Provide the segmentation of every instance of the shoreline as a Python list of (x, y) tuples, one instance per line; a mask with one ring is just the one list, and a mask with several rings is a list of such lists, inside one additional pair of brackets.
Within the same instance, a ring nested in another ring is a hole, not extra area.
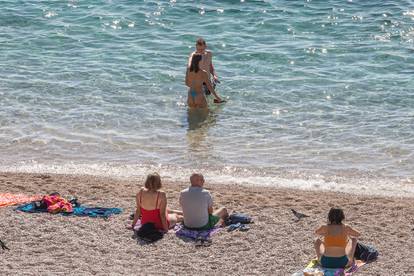
[(124, 165), (113, 163), (93, 164), (57, 163), (59, 164), (34, 163), (36, 164), (0, 165), (0, 172), (18, 174), (34, 174), (38, 173), (49, 174), (77, 176), (99, 177), (115, 179), (121, 181), (130, 181), (144, 178), (148, 172), (158, 171), (164, 179), (173, 182), (186, 182), (189, 176), (195, 171), (199, 172), (216, 185), (242, 186), (249, 187), (266, 187), (278, 189), (292, 189), (304, 191), (312, 191), (342, 193), (353, 195), (404, 198), (414, 198), (414, 179), (407, 177), (394, 177), (378, 176), (367, 173), (331, 174), (327, 175), (314, 173), (286, 172), (281, 171), (274, 174), (261, 173), (256, 175), (240, 170), (235, 173), (227, 170), (209, 169), (190, 169), (183, 167), (177, 166), (142, 164), (128, 164)]
[[(314, 256), (313, 244), (315, 228), (326, 221), (326, 216), (330, 207), (337, 206), (344, 208), (346, 222), (362, 232), (361, 242), (375, 246), (380, 254), (378, 261), (361, 268), (357, 275), (406, 275), (414, 272), (414, 217), (414, 199), (350, 194), (320, 191), (310, 191), (281, 188), (215, 184), (206, 179), (205, 187), (212, 192), (216, 207), (225, 206), (231, 211), (245, 212), (256, 220), (248, 232), (229, 232), (222, 230), (214, 236), (212, 246), (204, 248), (195, 248), (193, 244), (184, 242), (170, 232), (160, 241), (152, 245), (141, 246), (131, 238), (132, 232), (124, 228), (130, 222), (128, 218), (134, 209), (134, 195), (143, 184), (143, 179), (127, 180), (99, 176), (19, 173), (0, 173), (0, 193), (46, 194), (57, 191), (64, 195), (75, 195), (82, 204), (123, 208), (123, 213), (112, 217), (106, 221), (101, 219), (42, 214), (27, 214), (14, 211), (14, 206), (0, 208), (1, 238), (10, 247), (10, 251), (0, 252), (0, 263), (6, 274), (15, 274), (17, 270), (23, 274), (37, 274), (67, 272), (91, 275), (118, 274), (195, 274), (243, 274), (288, 275), (304, 268)], [(165, 179), (163, 189), (167, 192), (169, 208), (178, 208), (178, 194), (189, 184)], [(295, 223), (290, 207), (311, 216)]]

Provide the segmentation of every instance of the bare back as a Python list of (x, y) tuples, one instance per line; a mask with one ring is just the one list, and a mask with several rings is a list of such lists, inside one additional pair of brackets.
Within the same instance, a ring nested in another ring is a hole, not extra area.
[[(164, 193), (159, 191), (153, 192), (155, 191), (150, 191), (144, 188), (142, 188), (140, 192), (137, 195), (137, 199), (139, 203), (140, 207), (145, 208), (143, 209), (150, 210), (159, 209), (161, 204), (162, 198), (161, 193)], [(157, 200), (158, 197), (158, 202)]]
[[(323, 226), (316, 230), (316, 234), (323, 236), (325, 238), (324, 251), (324, 255), (332, 257), (339, 257), (344, 256), (349, 249), (349, 247), (347, 251), (348, 242), (349, 238), (353, 236), (359, 236), (359, 232), (356, 231), (350, 227), (342, 224), (338, 225), (328, 224)], [(344, 239), (345, 246), (330, 245), (327, 241), (327, 236), (331, 240), (333, 239), (337, 241)]]
[(209, 80), (207, 80), (207, 76), (208, 76), (206, 72), (202, 70), (200, 70), (196, 73), (197, 72), (189, 72), (187, 78), (187, 84), (189, 87), (188, 103), (189, 107), (202, 108), (203, 108), (207, 107), (207, 103), (203, 90), (203, 83)]

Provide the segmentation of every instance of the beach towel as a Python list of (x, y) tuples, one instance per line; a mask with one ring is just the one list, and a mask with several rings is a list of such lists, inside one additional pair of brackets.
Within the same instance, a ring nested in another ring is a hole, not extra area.
[(34, 195), (30, 196), (22, 194), (0, 193), (0, 207), (10, 206), (13, 205), (30, 202), (39, 200), (43, 197), (40, 195)]
[(356, 260), (350, 267), (346, 267), (345, 269), (335, 269), (325, 268), (321, 267), (319, 262), (316, 258), (310, 261), (310, 262), (303, 271), (297, 272), (291, 275), (294, 276), (351, 276), (358, 271), (359, 268), (366, 264), (366, 263), (360, 260)]
[(94, 207), (78, 206), (73, 209), (73, 215), (80, 216), (96, 217), (109, 218), (111, 215), (123, 213), (121, 208), (112, 208)]
[[(122, 213), (122, 209), (120, 208), (109, 208), (97, 207), (93, 207), (83, 206), (81, 205), (73, 208), (73, 212), (69, 213), (59, 213), (61, 214), (69, 216), (73, 215), (76, 216), (82, 216), (108, 218), (114, 214), (118, 214)], [(42, 209), (36, 208), (36, 205), (32, 203), (28, 203), (17, 207), (16, 210), (19, 211), (30, 213), (43, 213), (48, 212), (47, 209)]]
[(193, 230), (186, 228), (183, 224), (179, 224), (175, 226), (174, 230), (175, 234), (179, 237), (186, 238), (194, 240), (198, 240), (202, 239), (203, 240), (207, 240), (214, 234), (220, 231), (221, 228), (217, 226), (211, 229), (207, 230), (197, 231), (199, 230)]

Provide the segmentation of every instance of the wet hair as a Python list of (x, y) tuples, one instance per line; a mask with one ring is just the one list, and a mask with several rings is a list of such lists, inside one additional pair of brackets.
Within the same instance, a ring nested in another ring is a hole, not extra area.
[(339, 208), (331, 208), (328, 214), (328, 218), (329, 224), (333, 224), (338, 225), (342, 224), (342, 222), (345, 218), (345, 216), (343, 210)]
[(206, 46), (206, 41), (202, 38), (198, 38), (196, 42), (196, 45), (205, 46)]
[(145, 187), (146, 188), (151, 191), (155, 191), (159, 190), (162, 186), (160, 175), (157, 173), (151, 173), (153, 174), (149, 174), (147, 177), (144, 185)]
[(200, 70), (199, 65), (200, 60), (201, 62), (202, 56), (198, 54), (196, 54), (192, 56), (192, 58), (190, 68), (190, 72), (194, 72), (193, 71), (196, 73)]

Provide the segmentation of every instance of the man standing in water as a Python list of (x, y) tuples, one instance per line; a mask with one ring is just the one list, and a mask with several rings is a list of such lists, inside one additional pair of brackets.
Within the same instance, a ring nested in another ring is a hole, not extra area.
[[(212, 76), (213, 78), (212, 84), (215, 89), (215, 84), (219, 82), (218, 78), (215, 72), (212, 60), (212, 52), (208, 50), (206, 50), (207, 46), (206, 42), (203, 38), (199, 38), (196, 42), (196, 51), (190, 54), (189, 61), (188, 59), (187, 73), (188, 75), (188, 69), (191, 65), (191, 62), (193, 55), (198, 54), (202, 56), (202, 59), (199, 64), (201, 69), (207, 72), (209, 76), (209, 80), (210, 78), (210, 81)], [(204, 90), (207, 95), (211, 93), (207, 88), (205, 84), (204, 85)]]

